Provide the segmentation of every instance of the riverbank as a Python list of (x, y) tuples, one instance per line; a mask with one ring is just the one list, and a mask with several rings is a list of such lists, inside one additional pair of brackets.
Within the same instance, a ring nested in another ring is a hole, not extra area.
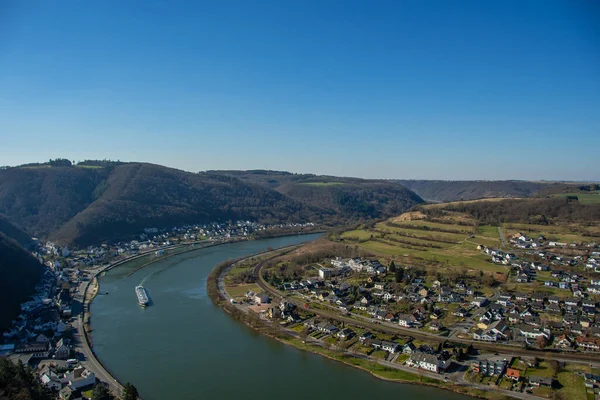
[[(258, 241), (253, 238), (249, 239), (235, 238), (231, 240), (215, 242), (209, 241), (197, 241), (173, 245), (154, 250), (164, 250), (167, 254), (163, 256), (156, 257), (154, 251), (136, 255), (119, 260), (102, 267), (98, 266), (88, 270), (87, 274), (90, 279), (82, 283), (79, 289), (82, 301), (82, 310), (80, 315), (73, 324), (79, 338), (77, 350), (85, 357), (86, 363), (102, 382), (107, 383), (113, 393), (118, 395), (122, 392), (123, 386), (115, 377), (108, 368), (96, 354), (93, 349), (91, 315), (90, 307), (100, 289), (99, 278), (105, 273), (120, 266), (131, 265), (130, 263), (139, 260), (142, 264), (134, 267), (134, 273), (152, 264), (183, 253), (195, 251), (226, 244), (231, 244), (242, 241), (247, 242)], [(311, 234), (315, 232), (303, 232), (298, 235)]]
[(237, 263), (253, 258), (263, 256), (269, 252), (264, 252), (237, 260), (220, 263), (212, 270), (207, 279), (207, 292), (213, 303), (223, 309), (235, 319), (245, 324), (256, 331), (280, 342), (310, 352), (364, 371), (379, 379), (395, 383), (425, 385), (479, 398), (493, 398), (503, 395), (496, 393), (490, 392), (467, 386), (463, 386), (444, 381), (441, 377), (437, 380), (427, 376), (422, 372), (413, 373), (383, 365), (374, 360), (359, 358), (354, 354), (340, 349), (328, 349), (321, 343), (309, 337), (301, 339), (299, 334), (290, 330), (286, 330), (262, 320), (253, 311), (244, 311), (239, 307), (231, 303), (223, 289), (219, 287), (219, 281), (222, 281), (228, 270)]
[[(101, 268), (93, 273), (93, 277), (87, 283), (84, 288), (82, 296), (82, 312), (80, 318), (76, 322), (81, 324), (79, 329), (83, 338), (80, 342), (82, 346), (79, 350), (86, 358), (89, 367), (103, 383), (108, 384), (112, 392), (119, 397), (123, 391), (124, 387), (123, 383), (119, 382), (93, 350), (93, 342), (91, 336), (92, 329), (91, 324), (91, 313), (90, 308), (91, 304), (98, 294), (100, 289), (100, 284), (99, 279), (101, 275), (113, 269), (127, 264), (141, 258), (152, 256), (153, 252), (140, 254), (123, 259)], [(160, 257), (156, 257), (149, 261), (134, 269), (129, 275), (142, 269), (156, 262), (178, 255), (188, 252), (202, 249), (213, 246), (237, 242), (238, 240), (231, 240), (215, 243), (211, 243), (206, 246), (198, 246), (196, 245), (207, 243), (205, 241), (174, 245), (160, 249), (167, 252), (171, 250), (176, 250), (181, 248), (185, 248), (183, 251), (173, 252)]]

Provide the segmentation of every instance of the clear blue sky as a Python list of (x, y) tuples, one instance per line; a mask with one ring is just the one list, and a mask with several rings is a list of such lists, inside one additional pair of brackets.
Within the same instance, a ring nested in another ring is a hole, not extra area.
[(363, 177), (444, 179), (535, 179), (600, 180), (600, 3), (593, 1), (425, 1), (328, 1), (324, 0), (272, 1), (56, 1), (0, 0), (0, 165), (13, 165), (62, 157), (77, 160), (103, 158), (152, 162), (192, 171), (211, 169), (272, 169)]

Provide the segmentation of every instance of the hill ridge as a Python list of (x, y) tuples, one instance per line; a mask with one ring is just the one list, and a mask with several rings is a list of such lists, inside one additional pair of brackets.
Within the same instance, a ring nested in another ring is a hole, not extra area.
[[(144, 162), (116, 163), (102, 161), (103, 165), (63, 165), (67, 161), (62, 161), (56, 165), (38, 165), (0, 170), (0, 211), (11, 221), (25, 228), (31, 235), (78, 247), (109, 240), (129, 237), (147, 227), (168, 227), (180, 224), (244, 219), (268, 223), (291, 222), (313, 222), (331, 225), (388, 216), (393, 212), (400, 212), (423, 202), (421, 198), (398, 183), (380, 180), (371, 180), (264, 171), (207, 171), (194, 173)], [(326, 184), (330, 181), (340, 183), (335, 187)]]

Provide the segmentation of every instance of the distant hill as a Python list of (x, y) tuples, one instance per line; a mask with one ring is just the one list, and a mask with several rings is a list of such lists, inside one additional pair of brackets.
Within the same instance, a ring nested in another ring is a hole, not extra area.
[[(546, 197), (542, 198), (510, 199), (468, 201), (421, 206), (414, 208), (432, 219), (442, 218), (448, 212), (466, 213), (481, 224), (488, 225), (499, 225), (505, 223), (517, 223), (542, 225), (563, 224), (574, 224), (578, 227), (572, 227), (573, 231), (579, 227), (596, 226), (600, 220), (600, 204), (584, 204), (580, 202), (558, 197)], [(596, 231), (593, 236), (599, 236)]]
[(246, 182), (256, 184), (270, 188), (276, 188), (286, 183), (302, 181), (313, 178), (317, 178), (317, 175), (311, 174), (297, 174), (284, 171), (262, 170), (215, 170), (206, 172), (210, 173), (231, 176)]
[(423, 201), (418, 196), (397, 183), (305, 175), (266, 171), (214, 171), (192, 173), (152, 164), (97, 161), (75, 166), (59, 158), (51, 164), (30, 164), (26, 166), (0, 170), (0, 211), (11, 221), (25, 228), (29, 234), (80, 247), (107, 240), (124, 238), (146, 227), (168, 227), (179, 224), (244, 219), (268, 223), (311, 221), (332, 224), (358, 219), (376, 218), (401, 212)]
[(505, 181), (454, 181), (432, 180), (396, 180), (396, 181), (414, 192), (427, 201), (440, 202), (467, 200), (501, 197), (511, 198), (530, 197), (537, 194), (542, 189), (552, 191), (552, 188), (563, 188), (565, 184), (556, 183), (536, 182), (511, 180)]
[(383, 180), (368, 180), (362, 179), (309, 174), (293, 174), (288, 172), (261, 170), (251, 171), (212, 171), (213, 173), (229, 175), (250, 183), (255, 183), (275, 190), (288, 197), (320, 209), (327, 215), (334, 215), (339, 219), (345, 222), (366, 219), (388, 217), (404, 211), (415, 205), (424, 201), (412, 191), (397, 183)]
[(0, 305), (0, 333), (10, 326), (10, 321), (18, 316), (20, 312), (20, 304), (28, 298), (33, 292), (35, 286), (39, 280), (43, 271), (42, 264), (14, 240), (7, 237), (4, 233), (0, 233)]

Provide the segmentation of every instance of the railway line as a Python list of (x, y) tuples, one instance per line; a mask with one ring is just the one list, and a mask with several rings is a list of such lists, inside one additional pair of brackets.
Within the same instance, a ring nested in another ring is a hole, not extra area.
[[(587, 364), (596, 366), (600, 366), (600, 358), (598, 354), (588, 353), (556, 351), (557, 350), (540, 351), (514, 346), (489, 343), (467, 339), (442, 337), (435, 334), (419, 331), (415, 329), (405, 328), (384, 322), (375, 324), (370, 319), (358, 314), (342, 315), (333, 311), (311, 308), (310, 312), (323, 318), (328, 318), (363, 328), (401, 336), (424, 340), (436, 344), (447, 342), (473, 346), (474, 348), (505, 355), (508, 357), (515, 356), (550, 358), (560, 361), (567, 361)], [(264, 280), (261, 270), (264, 266), (266, 261), (291, 251), (289, 250), (259, 262), (253, 269), (253, 274), (259, 287), (274, 298), (283, 299), (295, 305), (301, 309), (305, 309), (305, 303), (283, 295)]]

